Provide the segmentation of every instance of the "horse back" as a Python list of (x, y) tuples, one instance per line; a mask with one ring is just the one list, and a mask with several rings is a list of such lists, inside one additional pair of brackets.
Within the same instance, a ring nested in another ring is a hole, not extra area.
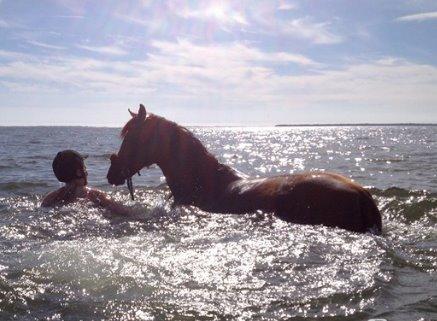
[(231, 207), (238, 213), (249, 212), (259, 209), (274, 213), (283, 220), (296, 223), (339, 227), (358, 232), (372, 232), (379, 235), (381, 228), (381, 216), (370, 194), (361, 186), (347, 178), (337, 174), (321, 172), (313, 172), (290, 175), (284, 175), (262, 179), (248, 180), (241, 180), (233, 183), (229, 189)]

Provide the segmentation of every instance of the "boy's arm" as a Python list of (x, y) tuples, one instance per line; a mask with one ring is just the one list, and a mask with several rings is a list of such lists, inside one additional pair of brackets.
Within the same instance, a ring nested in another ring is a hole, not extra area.
[(133, 212), (127, 207), (115, 201), (110, 198), (103, 192), (98, 190), (92, 189), (89, 192), (89, 197), (92, 202), (109, 210), (114, 213), (121, 215), (127, 216)]

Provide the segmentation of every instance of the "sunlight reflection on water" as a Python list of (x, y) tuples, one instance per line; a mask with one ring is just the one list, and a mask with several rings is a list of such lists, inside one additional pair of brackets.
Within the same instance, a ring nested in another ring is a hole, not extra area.
[[(319, 313), (320, 304), (325, 305), (326, 315), (365, 310), (373, 304), (373, 297), (380, 289), (375, 280), (390, 281), (390, 273), (381, 271), (385, 251), (373, 236), (364, 236), (337, 230), (291, 225), (272, 218), (259, 222), (248, 217), (221, 216), (202, 213), (195, 208), (183, 213), (178, 223), (167, 220), (157, 228), (143, 221), (119, 222), (101, 216), (98, 210), (82, 205), (70, 205), (69, 207), (47, 212), (39, 219), (55, 222), (51, 225), (38, 224), (48, 230), (44, 233), (58, 240), (49, 242), (41, 240), (37, 230), (8, 231), (34, 240), (34, 244), (21, 250), (16, 268), (23, 286), (13, 290), (26, 303), (55, 299), (57, 293), (64, 293), (56, 301), (85, 304), (101, 313), (99, 302), (112, 302), (104, 311), (124, 309), (115, 302), (130, 302), (132, 306), (139, 305), (144, 316), (156, 315), (158, 309), (166, 309), (180, 315), (189, 315), (190, 311), (205, 311), (205, 318), (209, 315), (236, 317), (247, 320), (264, 313), (274, 319), (292, 315), (300, 309), (310, 316)], [(100, 237), (101, 234), (115, 235), (119, 237)], [(348, 302), (341, 300), (345, 296), (351, 297)], [(76, 234), (89, 235), (85, 239)], [(147, 307), (140, 305), (146, 299)], [(97, 227), (100, 233), (94, 233)]]

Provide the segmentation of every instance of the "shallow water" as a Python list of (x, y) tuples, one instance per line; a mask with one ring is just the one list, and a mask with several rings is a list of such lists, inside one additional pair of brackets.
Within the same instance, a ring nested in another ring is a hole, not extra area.
[[(0, 320), (314, 320), (367, 320), (374, 317), (392, 320), (437, 320), (437, 127), (376, 127), (227, 128), (192, 128), (195, 134), (219, 160), (251, 176), (265, 176), (308, 170), (326, 170), (342, 173), (368, 187), (378, 202), (383, 215), (384, 232), (382, 236), (360, 235), (338, 229), (284, 223), (268, 213), (257, 213), (240, 216), (207, 213), (191, 207), (173, 208), (167, 199), (168, 191), (159, 168), (143, 169), (141, 177), (135, 177), (136, 202), (130, 201), (125, 187), (109, 187), (105, 178), (109, 163), (108, 156), (119, 148), (118, 129), (65, 127), (0, 128), (0, 295)], [(38, 207), (43, 194), (59, 186), (51, 171), (51, 161), (58, 150), (72, 148), (89, 155), (87, 163), (91, 184), (109, 192), (112, 197), (135, 208), (136, 215), (128, 219), (111, 214), (83, 202), (53, 209), (42, 209)]]

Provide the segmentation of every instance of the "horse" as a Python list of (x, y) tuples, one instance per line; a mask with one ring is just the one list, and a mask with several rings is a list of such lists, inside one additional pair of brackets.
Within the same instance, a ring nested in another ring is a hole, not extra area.
[(228, 166), (219, 162), (188, 129), (164, 118), (147, 112), (142, 103), (137, 113), (130, 111), (131, 118), (124, 126), (120, 135), (123, 140), (117, 155), (113, 153), (110, 158), (111, 164), (107, 174), (107, 181), (113, 185), (123, 185), (126, 180), (133, 199), (132, 177), (142, 169), (156, 163), (162, 171), (174, 200), (174, 205), (184, 205), (195, 206), (207, 212), (220, 213), (244, 214), (258, 211), (269, 212), (288, 222), (335, 227), (359, 233), (381, 234), (382, 228), (381, 215), (370, 193), (360, 185), (341, 175), (327, 172), (307, 172), (254, 179), (250, 179)]

